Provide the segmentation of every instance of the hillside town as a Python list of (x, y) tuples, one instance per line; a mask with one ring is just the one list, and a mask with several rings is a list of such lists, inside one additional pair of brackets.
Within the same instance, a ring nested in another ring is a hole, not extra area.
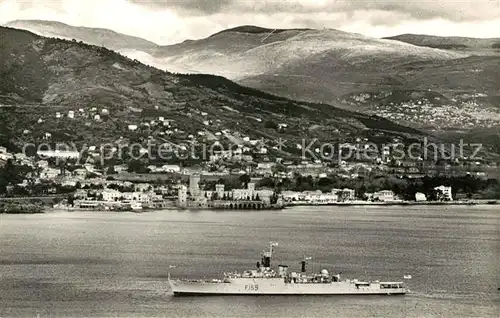
[(452, 98), (448, 99), (443, 96), (438, 96), (434, 93), (427, 96), (426, 92), (414, 92), (404, 97), (399, 101), (393, 92), (380, 92), (374, 93), (355, 94), (343, 102), (354, 105), (369, 105), (369, 113), (383, 117), (397, 122), (408, 123), (424, 127), (431, 127), (437, 129), (450, 129), (448, 128), (471, 129), (480, 127), (487, 128), (497, 127), (500, 120), (500, 116), (496, 106), (487, 101), (488, 95), (483, 93), (467, 94), (461, 94)]
[(208, 160), (188, 166), (180, 164), (153, 164), (147, 160), (131, 160), (120, 164), (100, 161), (100, 151), (96, 146), (89, 149), (85, 163), (81, 164), (79, 152), (65, 151), (40, 151), (33, 156), (22, 153), (11, 153), (4, 147), (0, 147), (0, 170), (1, 174), (0, 198), (56, 197), (60, 199), (55, 207), (73, 209), (130, 211), (148, 209), (273, 209), (296, 205), (395, 204), (437, 202), (459, 202), (480, 199), (494, 200), (499, 198), (499, 187), (488, 174), (488, 166), (481, 162), (462, 164), (434, 164), (392, 160), (389, 150), (385, 161), (377, 159), (372, 162), (343, 162), (335, 164), (318, 160), (314, 162), (304, 161), (300, 162), (286, 161), (279, 158), (273, 161), (254, 162), (254, 158), (246, 147), (252, 150), (250, 141), (249, 146), (237, 147), (236, 151), (218, 152), (210, 156)]
[[(496, 163), (472, 156), (466, 157), (460, 148), (460, 156), (437, 147), (427, 154), (427, 148), (408, 154), (410, 158), (401, 157), (398, 148), (405, 145), (400, 138), (394, 137), (383, 143), (373, 143), (379, 136), (348, 136), (340, 143), (324, 145), (314, 141), (261, 138), (252, 138), (237, 128), (225, 129), (213, 115), (194, 108), (186, 115), (192, 117), (192, 127), (181, 127), (172, 119), (162, 116), (129, 122), (115, 142), (102, 145), (58, 143), (60, 136), (57, 132), (42, 128), (46, 122), (61, 122), (82, 121), (89, 125), (103, 125), (114, 116), (108, 109), (94, 107), (40, 115), (34, 126), (23, 131), (23, 137), (28, 141), (22, 149), (12, 151), (0, 146), (0, 198), (21, 198), (54, 196), (60, 199), (55, 206), (72, 209), (109, 210), (130, 210), (179, 208), (184, 209), (274, 209), (292, 205), (377, 204), (394, 204), (434, 202), (456, 202), (475, 199), (494, 200), (500, 198)], [(298, 128), (294, 124), (268, 121), (262, 123), (264, 127), (284, 134)], [(260, 118), (254, 117), (255, 122), (263, 122)]]

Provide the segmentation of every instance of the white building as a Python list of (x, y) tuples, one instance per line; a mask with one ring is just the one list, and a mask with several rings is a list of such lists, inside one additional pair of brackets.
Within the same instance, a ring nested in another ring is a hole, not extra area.
[(299, 201), (301, 193), (296, 191), (283, 191), (282, 194), (284, 200), (287, 201)]
[(181, 169), (179, 165), (164, 165), (161, 167), (161, 171), (165, 172), (174, 173), (180, 173)]
[(125, 200), (143, 203), (144, 204), (150, 204), (153, 199), (158, 199), (155, 194), (154, 194), (147, 192), (123, 192), (122, 195)]
[(302, 192), (299, 196), (299, 200), (309, 202), (313, 204), (323, 204), (334, 203), (338, 202), (339, 197), (338, 194), (332, 192), (330, 193), (322, 193), (322, 191), (318, 190), (316, 191), (306, 191)]
[(214, 192), (217, 193), (217, 198), (221, 199), (225, 197), (232, 200), (242, 200), (240, 201), (249, 200), (255, 200), (257, 199), (265, 203), (269, 204), (271, 200), (272, 195), (274, 194), (274, 190), (268, 190), (264, 189), (258, 190), (255, 189), (255, 183), (249, 182), (246, 188), (238, 189), (234, 189), (230, 191), (224, 191), (224, 184), (216, 184), (216, 191), (205, 191), (203, 195), (204, 197), (211, 198)]
[(37, 163), (38, 167), (43, 168), (48, 168), (48, 165), (49, 167), (48, 161), (44, 160), (41, 160), (37, 161)]
[(190, 175), (189, 182), (189, 192), (191, 196), (198, 196), (199, 194), (200, 189), (199, 188), (199, 184), (201, 177), (200, 175)]
[(395, 196), (393, 191), (391, 190), (383, 190), (381, 191), (375, 192), (373, 195), (373, 199), (384, 202), (390, 201), (394, 201), (395, 200)]
[(224, 188), (224, 184), (216, 184), (216, 192), (219, 199), (223, 198), (225, 193)]
[(88, 170), (83, 168), (78, 168), (73, 171), (73, 175), (78, 178), (81, 179), (82, 179), (86, 178), (88, 174)]
[(272, 162), (260, 162), (259, 164), (258, 162), (257, 169), (271, 169), (274, 165), (274, 163)]
[(442, 185), (438, 187), (433, 188), (438, 192), (438, 199), (442, 200), (449, 201), (453, 200), (452, 195), (452, 190), (451, 186), (446, 186)]
[(355, 200), (355, 190), (353, 189), (343, 188), (345, 189), (332, 189), (331, 193), (333, 194), (337, 194), (338, 196), (338, 200), (341, 201), (351, 201)]
[(178, 205), (181, 207), (186, 207), (187, 205), (187, 187), (183, 185), (181, 185), (178, 190)]
[(119, 191), (112, 189), (105, 189), (101, 192), (103, 199), (103, 201), (116, 201), (121, 200), (119, 199), (123, 197), (123, 193)]
[(78, 151), (69, 151), (57, 150), (53, 151), (47, 150), (48, 151), (40, 150), (38, 152), (37, 150), (37, 155), (42, 158), (44, 157), (47, 158), (79, 158), (80, 155)]
[(415, 200), (418, 202), (426, 201), (427, 199), (425, 194), (420, 192), (417, 192), (415, 195)]
[(126, 172), (128, 170), (128, 166), (126, 165), (118, 165), (114, 166), (114, 169), (116, 173)]
[(40, 173), (40, 178), (46, 180), (50, 180), (54, 179), (59, 175), (60, 171), (57, 169), (55, 169), (47, 167), (48, 168), (44, 168)]
[(151, 184), (147, 183), (138, 183), (136, 184), (135, 184), (134, 188), (136, 192), (145, 192), (150, 191), (152, 187)]
[(6, 161), (13, 158), (13, 155), (7, 151), (5, 147), (0, 147), (0, 158), (1, 160)]

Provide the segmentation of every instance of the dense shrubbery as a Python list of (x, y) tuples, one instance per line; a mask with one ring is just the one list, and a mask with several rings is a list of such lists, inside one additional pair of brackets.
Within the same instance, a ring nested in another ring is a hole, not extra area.
[(32, 171), (31, 167), (25, 166), (14, 165), (12, 161), (8, 160), (4, 167), (0, 168), (0, 195), (6, 193), (6, 189), (8, 185), (15, 185), (23, 182), (24, 176), (28, 173)]

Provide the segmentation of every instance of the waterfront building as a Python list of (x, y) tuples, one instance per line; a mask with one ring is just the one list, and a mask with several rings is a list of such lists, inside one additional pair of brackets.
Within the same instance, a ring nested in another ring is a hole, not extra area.
[(334, 203), (338, 202), (338, 195), (335, 193), (322, 193), (320, 190), (312, 192), (309, 192), (304, 195), (304, 201), (306, 201), (313, 204), (323, 204)]
[(384, 190), (376, 192), (373, 195), (373, 199), (376, 200), (384, 202), (390, 201), (394, 201), (395, 200), (395, 196), (393, 191), (391, 190)]
[(187, 188), (185, 185), (181, 185), (178, 190), (178, 205), (181, 207), (186, 207), (187, 205)]
[(200, 195), (199, 183), (201, 178), (199, 174), (191, 174), (189, 178), (189, 193), (192, 197), (196, 197)]
[(417, 192), (415, 195), (415, 201), (420, 202), (426, 201), (427, 200), (425, 194), (420, 192)]
[(343, 188), (345, 189), (332, 189), (331, 193), (339, 195), (338, 196), (338, 201), (351, 201), (355, 200), (355, 190), (353, 189)]
[(119, 191), (111, 189), (103, 189), (101, 192), (103, 201), (117, 201), (121, 198), (123, 197), (123, 193), (122, 193)]
[(283, 191), (282, 195), (284, 200), (288, 202), (297, 201), (301, 200), (300, 199), (301, 193), (296, 191)]
[[(220, 200), (221, 199), (223, 198), (225, 193), (224, 188), (224, 184), (217, 184), (216, 186), (216, 190), (217, 196)], [(206, 196), (210, 198), (211, 196), (212, 198), (211, 194), (209, 197), (208, 195), (208, 193)]]
[(446, 186), (442, 185), (438, 187), (436, 187), (433, 189), (437, 191), (437, 196), (439, 200), (450, 201), (454, 200), (453, 199), (452, 196), (452, 190), (451, 186)]

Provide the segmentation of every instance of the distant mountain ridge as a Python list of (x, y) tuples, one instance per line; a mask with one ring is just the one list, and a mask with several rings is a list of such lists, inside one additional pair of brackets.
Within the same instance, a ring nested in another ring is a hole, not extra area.
[(214, 34), (209, 37), (212, 37), (223, 33), (232, 32), (244, 33), (253, 34), (265, 34), (280, 33), (282, 32), (295, 30), (300, 31), (302, 31), (313, 30), (309, 28), (281, 29), (275, 29), (267, 28), (251, 25), (242, 25), (244, 26), (240, 26), (223, 30)]
[[(41, 141), (48, 132), (55, 141), (70, 141), (95, 144), (115, 141), (123, 137), (146, 141), (150, 136), (164, 141), (165, 127), (153, 128), (152, 124), (160, 116), (167, 118), (175, 124), (179, 131), (169, 142), (187, 142), (189, 134), (198, 135), (199, 131), (212, 136), (223, 130), (229, 129), (241, 136), (249, 136), (254, 139), (287, 140), (291, 149), (279, 150), (281, 157), (291, 156), (301, 138), (316, 138), (330, 142), (343, 141), (362, 137), (379, 142), (395, 139), (406, 140), (427, 135), (417, 130), (399, 125), (385, 119), (335, 108), (330, 105), (298, 102), (241, 86), (224, 78), (211, 75), (177, 75), (147, 66), (105, 48), (72, 41), (42, 37), (23, 30), (0, 27), (0, 105), (0, 121), (5, 124), (0, 131), (0, 140), (16, 143)], [(94, 108), (98, 110), (106, 109), (110, 117), (104, 121), (93, 117)], [(56, 119), (55, 112), (65, 114), (71, 109), (77, 114), (74, 119)], [(284, 123), (288, 126), (283, 132), (265, 124), (269, 122)], [(126, 128), (132, 124), (142, 127), (143, 133), (132, 133)]]
[(403, 34), (386, 38), (385, 39), (395, 40), (415, 45), (427, 47), (446, 49), (480, 48), (496, 49), (500, 49), (500, 38), (472, 38), (468, 37), (446, 36), (436, 36), (417, 34)]
[(55, 37), (68, 40), (75, 39), (89, 44), (106, 47), (113, 50), (130, 49), (141, 49), (146, 50), (158, 46), (156, 43), (140, 38), (116, 32), (112, 30), (101, 28), (78, 27), (55, 21), (33, 20), (14, 20), (5, 24), (5, 26), (15, 28), (24, 29), (46, 37)]
[[(367, 114), (381, 115), (404, 125), (435, 132), (449, 129), (462, 131), (464, 127), (478, 126), (489, 129), (496, 129), (500, 86), (500, 50), (491, 48), (497, 39), (479, 39), (455, 37), (439, 37), (420, 35), (402, 35), (383, 40), (333, 29), (273, 29), (247, 25), (221, 31), (203, 39), (186, 41), (173, 45), (124, 48), (114, 49), (111, 44), (103, 45), (126, 56), (156, 68), (176, 73), (203, 74), (212, 74), (226, 77), (248, 87), (296, 100), (323, 103)], [(455, 116), (454, 120), (433, 120), (437, 114), (447, 114)], [(67, 28), (66, 38), (80, 38), (72, 36), (72, 28)], [(409, 114), (402, 117), (403, 112)]]

